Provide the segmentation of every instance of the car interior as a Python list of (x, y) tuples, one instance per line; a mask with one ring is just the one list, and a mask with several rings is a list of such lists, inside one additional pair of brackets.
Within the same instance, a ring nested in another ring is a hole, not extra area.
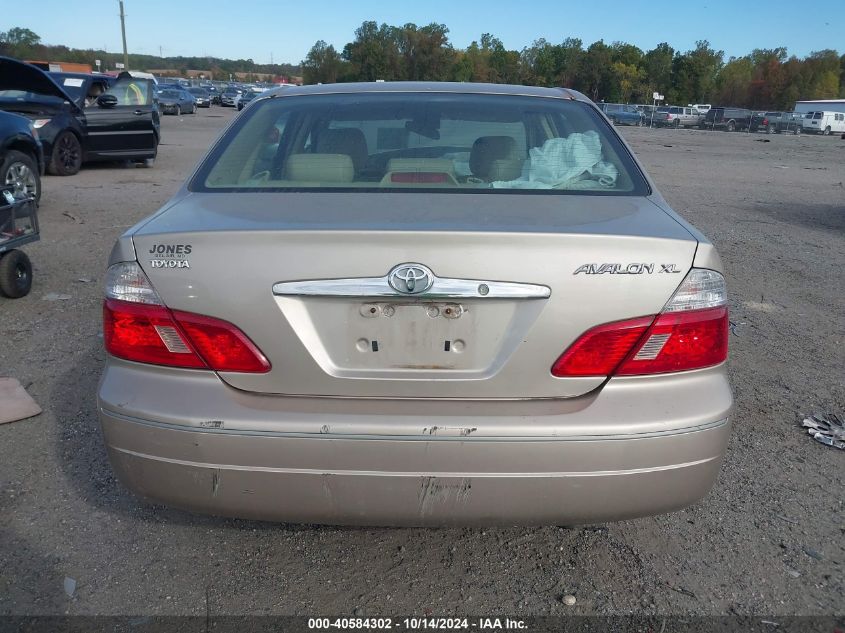
[(400, 107), (364, 102), (358, 110), (345, 105), (342, 117), (331, 107), (300, 107), (296, 100), (281, 99), (257, 109), (224, 145), (204, 184), (210, 188), (326, 188), (567, 189), (625, 192), (635, 188), (628, 171), (603, 126), (603, 121), (580, 104), (565, 103), (563, 107), (513, 107), (505, 98), (501, 104), (426, 103), (406, 99)]

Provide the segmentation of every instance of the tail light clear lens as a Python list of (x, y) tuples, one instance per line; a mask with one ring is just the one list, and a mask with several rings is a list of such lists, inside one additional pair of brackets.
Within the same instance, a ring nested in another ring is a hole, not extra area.
[(231, 323), (202, 315), (168, 309), (162, 302), (138, 264), (133, 262), (124, 262), (111, 267), (107, 275), (106, 296), (103, 309), (104, 339), (107, 352), (114, 356), (133, 361), (175, 367), (237, 372), (266, 373), (271, 367), (269, 361), (244, 333)]
[(558, 377), (630, 375), (642, 375), (693, 370), (715, 365), (725, 361), (728, 353), (728, 313), (726, 288), (723, 276), (715, 271), (693, 268), (659, 315), (605, 324), (589, 330), (567, 349), (552, 367), (552, 374)]

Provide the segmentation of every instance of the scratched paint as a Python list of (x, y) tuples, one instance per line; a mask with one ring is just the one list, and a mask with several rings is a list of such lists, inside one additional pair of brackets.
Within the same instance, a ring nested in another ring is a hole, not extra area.
[(472, 485), (471, 478), (441, 478), (428, 476), (422, 478), (418, 499), (418, 512), (422, 517), (431, 514), (435, 511), (464, 505), (468, 502)]

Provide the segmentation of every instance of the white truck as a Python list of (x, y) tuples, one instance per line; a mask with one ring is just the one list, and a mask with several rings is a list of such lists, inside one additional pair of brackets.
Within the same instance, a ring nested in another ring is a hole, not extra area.
[(826, 111), (815, 111), (806, 113), (802, 122), (803, 133), (810, 132), (827, 135), (834, 133), (845, 133), (845, 113)]

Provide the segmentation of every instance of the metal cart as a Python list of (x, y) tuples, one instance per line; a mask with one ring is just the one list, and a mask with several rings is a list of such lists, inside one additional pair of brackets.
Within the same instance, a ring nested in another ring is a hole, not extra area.
[(12, 188), (0, 188), (0, 295), (12, 298), (19, 298), (28, 294), (32, 284), (32, 266), (26, 254), (18, 249), (26, 244), (40, 239), (37, 216), (37, 205), (34, 197), (22, 198), (15, 198)]

